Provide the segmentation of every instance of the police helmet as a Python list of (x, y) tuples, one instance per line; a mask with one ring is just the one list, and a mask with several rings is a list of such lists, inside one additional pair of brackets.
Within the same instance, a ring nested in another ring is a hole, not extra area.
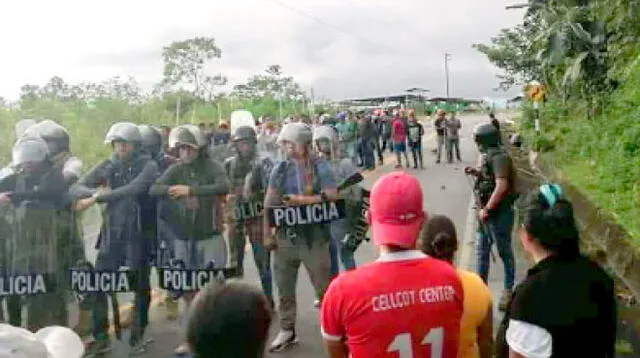
[(24, 135), (26, 130), (31, 126), (35, 125), (38, 122), (34, 119), (23, 119), (15, 123), (14, 127), (16, 140), (20, 138)]
[(169, 138), (169, 145), (172, 149), (180, 145), (187, 145), (193, 147), (197, 149), (205, 147), (207, 145), (207, 141), (201, 130), (197, 126), (188, 124), (173, 128), (170, 133)]
[(482, 123), (475, 126), (473, 131), (474, 135), (475, 141), (481, 148), (485, 148), (498, 147), (500, 144), (500, 135), (498, 129), (491, 123)]
[(138, 126), (132, 123), (128, 122), (117, 122), (111, 126), (105, 137), (105, 144), (110, 144), (115, 141), (132, 142), (130, 143), (139, 144), (143, 141)]
[(163, 142), (161, 134), (158, 129), (148, 125), (139, 125), (138, 127), (142, 140), (142, 146), (143, 150), (152, 155), (157, 155), (161, 151)]
[(311, 143), (313, 139), (313, 132), (310, 126), (306, 124), (298, 122), (293, 122), (285, 125), (280, 132), (278, 136), (277, 142), (279, 145), (283, 141), (287, 141), (295, 143), (302, 145), (307, 145)]
[(337, 134), (335, 129), (330, 126), (326, 125), (325, 125), (316, 128), (313, 132), (313, 141), (315, 142), (319, 140), (325, 139), (331, 141), (329, 142), (333, 143), (337, 142), (338, 138)]
[(52, 120), (47, 119), (27, 128), (24, 134), (26, 136), (40, 137), (46, 142), (49, 148), (50, 155), (54, 155), (61, 152), (70, 150), (69, 149), (70, 136), (66, 128)]
[(28, 162), (43, 162), (48, 158), (49, 154), (48, 148), (46, 142), (42, 139), (38, 137), (23, 137), (17, 141), (12, 150), (12, 160), (14, 165), (21, 165)]
[(243, 140), (247, 140), (253, 143), (257, 143), (257, 136), (256, 132), (252, 127), (248, 126), (241, 126), (236, 129), (231, 138), (232, 141), (235, 142)]

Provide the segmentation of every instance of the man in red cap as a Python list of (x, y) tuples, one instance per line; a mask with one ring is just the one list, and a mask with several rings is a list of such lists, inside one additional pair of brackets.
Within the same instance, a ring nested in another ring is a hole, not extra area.
[(376, 261), (340, 275), (330, 285), (323, 299), (321, 311), (321, 322), (322, 334), (331, 358), (352, 358), (405, 357), (457, 358), (459, 326), (463, 308), (463, 291), (455, 269), (444, 262), (427, 256), (416, 249), (416, 241), (426, 216), (422, 206), (423, 198), (421, 187), (416, 178), (403, 172), (394, 172), (381, 177), (374, 185), (370, 194), (369, 222), (372, 230), (374, 244), (379, 247), (380, 256)]

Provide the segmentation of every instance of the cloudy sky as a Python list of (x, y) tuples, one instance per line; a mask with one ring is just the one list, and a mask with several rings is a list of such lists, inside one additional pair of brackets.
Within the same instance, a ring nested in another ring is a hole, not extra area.
[(154, 0), (121, 0), (99, 1), (73, 0), (22, 0), (3, 3), (0, 24), (0, 38), (3, 48), (0, 58), (0, 96), (15, 100), (23, 84), (43, 84), (55, 74), (70, 82), (99, 81), (115, 76), (133, 76), (147, 89), (160, 80), (162, 72), (161, 50), (163, 46), (173, 41), (198, 36), (214, 37), (223, 54), (221, 59), (211, 63), (207, 69), (211, 74), (223, 73), (235, 84), (273, 64), (280, 64), (286, 73), (292, 75), (307, 89), (313, 87), (316, 95), (334, 99), (352, 98), (400, 93), (411, 87), (429, 88), (433, 95), (445, 95), (444, 52), (451, 53), (450, 70), (450, 95), (469, 97), (503, 97), (516, 93), (517, 88), (507, 94), (494, 92), (497, 69), (471, 47), (472, 43), (486, 42), (502, 28), (516, 25), (522, 17), (522, 10), (505, 10), (505, 6), (524, 1), (512, 0), (187, 0), (176, 1)]

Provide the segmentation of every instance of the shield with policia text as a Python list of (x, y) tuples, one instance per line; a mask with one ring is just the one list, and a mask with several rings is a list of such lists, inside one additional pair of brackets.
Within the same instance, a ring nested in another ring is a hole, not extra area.
[[(67, 304), (70, 296), (67, 282), (66, 269), (71, 263), (71, 244), (62, 235), (71, 224), (67, 216), (60, 214), (59, 207), (60, 201), (52, 198), (52, 193), (56, 188), (56, 179), (47, 174), (41, 175), (19, 168), (12, 176), (0, 181), (0, 193), (10, 192), (11, 204), (2, 204), (0, 226), (2, 250), (3, 271), (0, 280), (0, 297), (7, 299), (6, 321), (13, 325), (27, 327), (42, 327), (54, 325), (68, 326)], [(26, 308), (26, 322), (23, 322), (22, 311)]]
[(269, 224), (273, 227), (295, 227), (303, 225), (325, 224), (345, 217), (345, 201), (342, 199), (335, 201), (326, 201), (312, 204), (295, 206), (280, 206), (268, 208), (269, 217)]
[(355, 251), (362, 242), (364, 240), (369, 241), (367, 234), (369, 227), (367, 217), (367, 212), (369, 208), (370, 191), (363, 188), (361, 188), (361, 199), (350, 213), (353, 213), (347, 215), (350, 225), (353, 229), (352, 231), (346, 234), (343, 240), (343, 244), (345, 248), (351, 251)]

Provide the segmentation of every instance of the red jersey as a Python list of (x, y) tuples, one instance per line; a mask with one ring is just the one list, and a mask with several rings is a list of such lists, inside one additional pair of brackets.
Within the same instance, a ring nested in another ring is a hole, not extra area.
[(393, 133), (393, 138), (392, 138), (394, 142), (399, 143), (404, 142), (406, 138), (406, 129), (404, 123), (400, 118), (395, 118), (392, 123)]
[(420, 252), (414, 250), (386, 254), (377, 261), (340, 275), (330, 285), (323, 299), (321, 311), (322, 335), (327, 340), (345, 340), (352, 358), (456, 358), (459, 344), (460, 321), (463, 311), (463, 289), (455, 268), (450, 264), (426, 256)]

